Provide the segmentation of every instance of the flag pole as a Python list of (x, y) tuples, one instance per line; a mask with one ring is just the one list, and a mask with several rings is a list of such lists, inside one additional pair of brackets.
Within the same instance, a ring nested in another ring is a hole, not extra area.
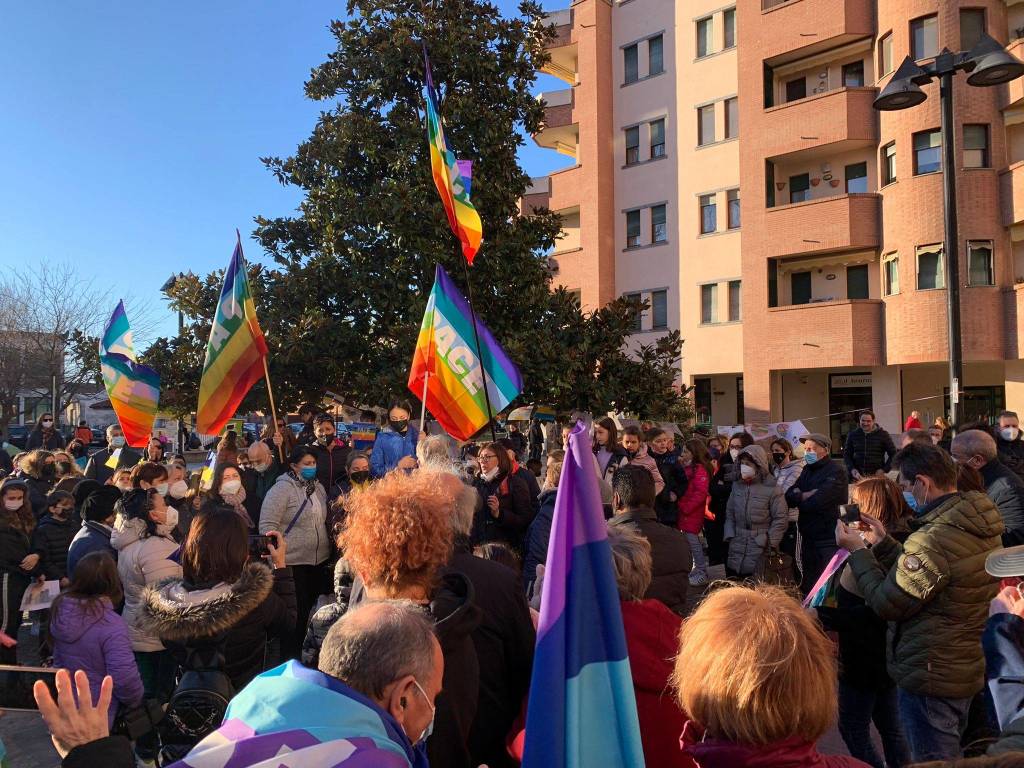
[[(263, 364), (271, 409), (274, 426), (274, 434), (280, 435), (276, 413), (276, 408), (273, 395), (266, 355), (263, 358)], [(280, 459), (283, 467), (285, 463), (283, 434), (281, 444), (277, 446)]]
[(496, 435), (494, 427), (494, 417), (488, 393), (486, 368), (482, 354), (473, 301), (468, 261), (462, 253), (461, 242), (457, 240), (457, 249), (458, 257), (462, 262), (466, 279), (467, 297), (470, 309), (474, 338), (482, 377), (483, 387), (492, 442), (496, 442)]
[(420, 433), (423, 434), (425, 422), (426, 406), (426, 401), (429, 377), (429, 370), (425, 370), (424, 377), (423, 391), (421, 401)]

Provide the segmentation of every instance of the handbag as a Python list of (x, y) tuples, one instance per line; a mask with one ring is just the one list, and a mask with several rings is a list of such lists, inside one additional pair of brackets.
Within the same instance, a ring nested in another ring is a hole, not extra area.
[(793, 557), (774, 547), (766, 547), (757, 564), (754, 575), (757, 581), (766, 584), (784, 586), (794, 583), (793, 574)]

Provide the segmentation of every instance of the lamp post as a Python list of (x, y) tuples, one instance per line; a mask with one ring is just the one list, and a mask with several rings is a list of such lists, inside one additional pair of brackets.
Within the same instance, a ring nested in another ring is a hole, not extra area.
[(873, 102), (874, 109), (885, 111), (903, 110), (921, 104), (927, 97), (920, 87), (931, 82), (935, 78), (939, 80), (941, 119), (944, 225), (944, 249), (945, 259), (950, 389), (950, 419), (955, 428), (962, 425), (964, 416), (960, 393), (963, 377), (959, 272), (958, 233), (953, 105), (953, 76), (960, 71), (968, 73), (967, 81), (970, 86), (987, 87), (1003, 84), (1024, 75), (1024, 63), (1007, 53), (1001, 44), (984, 33), (978, 43), (968, 52), (952, 52), (944, 48), (932, 62), (919, 65), (908, 56)]
[[(182, 272), (171, 275), (161, 288), (161, 292), (167, 293), (172, 290), (179, 281), (184, 279), (186, 275)], [(178, 452), (183, 454), (185, 449), (184, 428), (184, 421), (179, 416), (178, 423), (177, 438)], [(180, 336), (184, 328), (184, 319), (183, 312), (179, 307), (178, 314), (178, 331)]]

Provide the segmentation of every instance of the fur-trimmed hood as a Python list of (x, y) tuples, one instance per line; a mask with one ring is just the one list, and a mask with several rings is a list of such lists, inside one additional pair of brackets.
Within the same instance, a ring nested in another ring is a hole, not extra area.
[(208, 589), (187, 590), (182, 580), (171, 580), (144, 590), (140, 620), (147, 631), (163, 639), (183, 643), (198, 637), (212, 637), (227, 631), (266, 600), (273, 588), (273, 574), (267, 565), (257, 562), (250, 562), (245, 567), (238, 581), (231, 584), (222, 583)]

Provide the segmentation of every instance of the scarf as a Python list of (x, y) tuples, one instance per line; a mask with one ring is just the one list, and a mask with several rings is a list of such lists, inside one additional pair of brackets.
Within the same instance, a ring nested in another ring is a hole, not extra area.
[(317, 481), (316, 476), (310, 480), (306, 480), (296, 473), (293, 469), (289, 469), (288, 476), (304, 487), (305, 493), (307, 497), (311, 497), (315, 493)]
[(244, 505), (246, 494), (244, 488), (240, 488), (237, 494), (227, 494), (222, 491), (220, 495), (224, 502), (233, 507), (235, 512), (246, 522), (247, 526), (251, 529), (256, 528)]

